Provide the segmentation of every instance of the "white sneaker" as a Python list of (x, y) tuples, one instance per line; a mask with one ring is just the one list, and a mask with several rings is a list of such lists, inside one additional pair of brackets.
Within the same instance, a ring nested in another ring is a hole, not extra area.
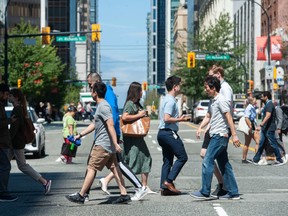
[(61, 156), (54, 162), (58, 162), (67, 163), (67, 161), (65, 157)]
[(153, 191), (147, 186), (146, 185), (148, 192), (148, 194), (157, 194), (157, 192)]
[(142, 198), (148, 194), (148, 190), (147, 187), (143, 186), (141, 187), (143, 188), (137, 188), (135, 191), (135, 193), (131, 199), (133, 201), (138, 201), (142, 199)]
[(107, 188), (107, 184), (105, 182), (104, 178), (100, 178), (99, 181), (100, 186), (101, 184), (101, 189), (105, 194), (110, 195), (110, 193)]
[(262, 158), (258, 163), (258, 165), (268, 165), (268, 163), (266, 159), (267, 158)]

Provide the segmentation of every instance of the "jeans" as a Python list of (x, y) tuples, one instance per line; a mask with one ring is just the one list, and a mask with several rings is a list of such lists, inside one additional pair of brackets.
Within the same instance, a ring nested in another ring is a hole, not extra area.
[(4, 195), (8, 193), (8, 186), (9, 178), (10, 174), (11, 166), (10, 162), (8, 158), (8, 149), (4, 149), (0, 148), (0, 195)]
[[(183, 142), (177, 134), (177, 133), (170, 130), (159, 130), (157, 137), (158, 142), (162, 149), (163, 163), (161, 172), (160, 187), (161, 188), (166, 188), (162, 185), (165, 180), (175, 181), (174, 180), (176, 179), (182, 168), (185, 164), (187, 162), (188, 158)], [(173, 165), (173, 162), (174, 157), (175, 155), (177, 159)]]
[(267, 131), (261, 130), (261, 132), (259, 146), (258, 150), (257, 152), (253, 158), (254, 163), (259, 161), (264, 149), (264, 144), (266, 140), (267, 138), (269, 142), (274, 151), (277, 161), (281, 161), (281, 156), (277, 143), (277, 141), (275, 137), (275, 132), (274, 130), (270, 130)]
[(238, 195), (238, 188), (231, 164), (229, 162), (227, 151), (228, 144), (229, 138), (218, 135), (213, 135), (208, 146), (205, 156), (202, 163), (202, 189), (199, 191), (203, 194), (209, 196), (211, 191), (211, 185), (213, 176), (214, 168), (214, 162), (216, 158), (218, 165), (220, 170), (223, 177), (225, 187), (228, 192), (228, 195), (232, 196), (233, 195)]

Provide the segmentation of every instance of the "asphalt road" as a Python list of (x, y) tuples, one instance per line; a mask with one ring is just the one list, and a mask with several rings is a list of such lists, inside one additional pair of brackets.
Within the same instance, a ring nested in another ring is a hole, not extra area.
[[(188, 194), (193, 191), (199, 190), (201, 186), (201, 160), (199, 156), (202, 140), (197, 140), (195, 134), (197, 126), (191, 123), (181, 123), (179, 133), (185, 144), (189, 159), (176, 180), (176, 187), (184, 193), (180, 196), (168, 197), (159, 196), (160, 173), (162, 162), (161, 149), (157, 142), (157, 131), (158, 121), (152, 121), (149, 134), (146, 138), (153, 160), (152, 171), (149, 176), (149, 187), (159, 193), (155, 194), (148, 194), (143, 200), (120, 205), (112, 205), (111, 201), (120, 194), (114, 179), (109, 186), (110, 196), (104, 195), (99, 187), (98, 179), (108, 174), (107, 168), (97, 174), (90, 197), (90, 201), (82, 205), (72, 203), (65, 199), (65, 195), (77, 192), (81, 188), (85, 172), (87, 156), (92, 142), (93, 134), (89, 135), (83, 139), (82, 145), (78, 149), (77, 156), (72, 164), (68, 165), (54, 162), (59, 156), (62, 141), (61, 134), (62, 127), (61, 123), (53, 123), (46, 126), (46, 156), (35, 160), (31, 155), (27, 155), (27, 162), (36, 170), (53, 181), (50, 195), (44, 196), (44, 191), (41, 185), (19, 171), (13, 159), (9, 187), (11, 192), (20, 198), (15, 202), (9, 203), (0, 203), (0, 216), (24, 215), (35, 216), (67, 215), (71, 216), (108, 215), (161, 215), (165, 216), (186, 215), (232, 216), (249, 215), (257, 216), (270, 215), (288, 215), (288, 178), (287, 165), (277, 167), (273, 166), (257, 166), (250, 164), (241, 164), (242, 148), (235, 149), (233, 145), (229, 145), (229, 157), (235, 173), (241, 195), (241, 200), (233, 201), (223, 200), (201, 201), (196, 200)], [(127, 192), (132, 195), (134, 191), (132, 184), (126, 180)], [(87, 124), (81, 124), (77, 125), (80, 132)], [(212, 189), (214, 189), (217, 182), (213, 178)], [(253, 152), (249, 151), (249, 157), (253, 157)], [(243, 136), (239, 133), (240, 139), (244, 142)]]

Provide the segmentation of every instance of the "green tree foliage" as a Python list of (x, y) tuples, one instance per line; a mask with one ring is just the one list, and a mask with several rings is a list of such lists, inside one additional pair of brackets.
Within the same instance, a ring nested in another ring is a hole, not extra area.
[(175, 73), (184, 79), (185, 81), (182, 88), (183, 93), (189, 97), (193, 98), (195, 100), (204, 98), (208, 97), (204, 91), (203, 82), (208, 73), (209, 68), (214, 64), (218, 64), (222, 65), (225, 70), (225, 80), (230, 84), (233, 89), (234, 93), (239, 93), (244, 92), (244, 88), (245, 80), (244, 71), (237, 60), (240, 57), (244, 54), (245, 50), (245, 46), (242, 44), (236, 47), (233, 46), (235, 41), (238, 41), (233, 35), (234, 27), (231, 22), (228, 14), (223, 14), (216, 20), (215, 24), (211, 24), (208, 29), (204, 29), (198, 34), (200, 35), (194, 37), (193, 44), (193, 50), (199, 50), (199, 54), (203, 51), (214, 53), (233, 53), (233, 57), (229, 60), (216, 61), (212, 60), (196, 60), (196, 67), (192, 69), (187, 68), (187, 52), (182, 48), (179, 52), (182, 57), (177, 66)]

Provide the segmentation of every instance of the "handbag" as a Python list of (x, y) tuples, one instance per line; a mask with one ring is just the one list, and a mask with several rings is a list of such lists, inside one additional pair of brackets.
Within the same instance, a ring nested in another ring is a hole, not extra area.
[(246, 134), (247, 135), (249, 135), (249, 131), (250, 129), (247, 124), (245, 120), (245, 116), (244, 116), (242, 117), (241, 117), (238, 124), (237, 131), (239, 131)]
[[(77, 146), (75, 144), (69, 144), (64, 142), (62, 145), (61, 151), (61, 155), (66, 155), (70, 157), (75, 157), (76, 155), (77, 150)], [(73, 147), (71, 146), (73, 145)]]
[(25, 117), (24, 120), (23, 137), (23, 141), (24, 139), (25, 144), (33, 142), (35, 138), (35, 132), (34, 134), (35, 129), (34, 125), (32, 121), (29, 117)]
[(150, 117), (146, 116), (134, 121), (130, 122), (126, 122), (122, 120), (122, 115), (120, 118), (120, 127), (123, 135), (130, 137), (145, 137), (148, 133), (150, 126)]

